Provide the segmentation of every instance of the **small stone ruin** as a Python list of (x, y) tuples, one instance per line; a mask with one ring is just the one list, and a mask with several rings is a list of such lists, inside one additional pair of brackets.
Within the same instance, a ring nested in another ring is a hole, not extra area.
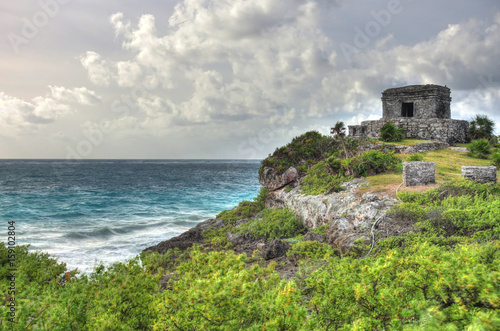
[(435, 183), (435, 162), (413, 161), (408, 162), (403, 162), (403, 182), (405, 186), (420, 186)]
[(496, 183), (497, 181), (497, 168), (494, 166), (462, 166), (462, 177), (469, 180), (474, 181), (481, 183), (491, 183), (489, 182)]
[(383, 116), (380, 120), (370, 121), (364, 121), (359, 125), (354, 125), (348, 126), (349, 130), (349, 136), (360, 138), (366, 137), (375, 138), (380, 138), (380, 130), (387, 122), (391, 122), (397, 126), (405, 129), (406, 138), (433, 140), (444, 142), (452, 145), (458, 143), (465, 143), (469, 142), (468, 128), (469, 124), (468, 121), (451, 119), (451, 112), (450, 108), (451, 98), (451, 92), (449, 88), (445, 86), (428, 84), (426, 85), (414, 85), (388, 89), (382, 92)]

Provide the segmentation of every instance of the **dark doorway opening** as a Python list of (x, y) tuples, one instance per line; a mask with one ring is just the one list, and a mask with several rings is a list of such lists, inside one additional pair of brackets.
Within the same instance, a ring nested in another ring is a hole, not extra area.
[(413, 117), (414, 115), (414, 103), (402, 103), (402, 109), (401, 116), (404, 117)]

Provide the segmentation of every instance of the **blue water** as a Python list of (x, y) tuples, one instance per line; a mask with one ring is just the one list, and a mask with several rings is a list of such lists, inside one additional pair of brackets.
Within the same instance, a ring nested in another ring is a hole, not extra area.
[[(99, 263), (109, 264), (118, 261), (124, 261), (137, 255), (143, 249), (179, 234), (208, 218), (212, 218), (221, 211), (232, 207), (242, 200), (251, 199), (258, 194), (260, 187), (257, 177), (260, 161), (220, 160), (91, 160), (77, 161), (55, 160), (0, 160), (0, 220), (6, 234), (8, 221), (15, 221), (17, 244), (31, 244), (30, 249), (47, 252), (71, 268), (77, 268), (84, 272), (90, 271)], [(8, 241), (5, 234), (2, 242)]]

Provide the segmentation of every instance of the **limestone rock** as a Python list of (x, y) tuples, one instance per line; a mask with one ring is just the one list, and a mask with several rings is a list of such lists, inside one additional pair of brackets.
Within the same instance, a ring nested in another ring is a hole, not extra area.
[(236, 245), (240, 245), (252, 240), (251, 235), (250, 235), (246, 233), (240, 233), (228, 231), (226, 237), (227, 241), (232, 244), (236, 246)]
[(303, 241), (317, 241), (322, 243), (325, 242), (325, 236), (319, 233), (309, 232), (303, 237)]
[(265, 167), (263, 171), (259, 176), (259, 181), (261, 185), (267, 188), (272, 191), (281, 188), (290, 183), (300, 178), (300, 176), (296, 168), (292, 167), (286, 170), (283, 174), (279, 175), (277, 174), (275, 169), (269, 167)]
[(279, 239), (274, 239), (274, 240), (266, 244), (260, 254), (263, 259), (267, 260), (274, 259), (285, 255), (287, 251), (291, 248), (290, 244), (284, 242)]

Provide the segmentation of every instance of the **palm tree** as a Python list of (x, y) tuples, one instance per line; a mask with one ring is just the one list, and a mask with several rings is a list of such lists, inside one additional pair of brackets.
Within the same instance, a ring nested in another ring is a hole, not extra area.
[(469, 126), (469, 132), (471, 140), (484, 139), (491, 140), (493, 135), (494, 127), (495, 125), (493, 121), (484, 115), (476, 115), (476, 117), (471, 120)]
[(343, 148), (345, 153), (345, 157), (348, 158), (349, 156), (347, 149), (345, 145), (344, 138), (346, 136), (345, 131), (346, 130), (345, 127), (344, 123), (341, 121), (337, 121), (334, 127), (331, 128), (331, 134), (332, 134), (337, 137), (338, 137), (341, 142)]

